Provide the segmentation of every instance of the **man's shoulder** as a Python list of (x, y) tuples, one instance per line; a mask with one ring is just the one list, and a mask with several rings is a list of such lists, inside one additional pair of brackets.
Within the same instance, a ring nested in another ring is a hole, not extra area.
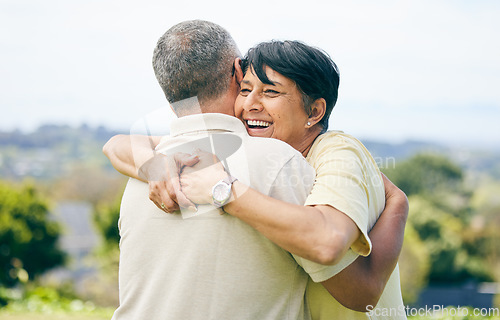
[(280, 140), (272, 138), (248, 137), (248, 139), (244, 139), (244, 147), (247, 154), (249, 156), (250, 162), (257, 166), (268, 167), (270, 166), (276, 169), (288, 166), (294, 166), (296, 170), (308, 170), (309, 165), (301, 153), (286, 143)]
[(269, 138), (249, 137), (244, 145), (245, 150), (248, 157), (248, 163), (250, 175), (250, 185), (264, 194), (283, 201), (302, 205), (310, 191), (314, 181), (315, 175), (315, 171), (308, 163), (302, 154), (286, 143), (277, 139)]
[(249, 136), (245, 141), (246, 145), (248, 149), (254, 149), (260, 153), (265, 152), (269, 152), (275, 154), (280, 154), (284, 157), (290, 158), (293, 157), (303, 157), (300, 152), (295, 149), (285, 142), (277, 139), (271, 138), (255, 137)]
[(283, 141), (271, 138), (249, 137), (249, 139), (245, 139), (244, 147), (248, 158), (250, 167), (259, 172), (267, 171), (267, 176), (292, 175), (297, 176), (307, 175), (308, 176), (315, 175), (314, 169), (311, 167), (301, 153)]

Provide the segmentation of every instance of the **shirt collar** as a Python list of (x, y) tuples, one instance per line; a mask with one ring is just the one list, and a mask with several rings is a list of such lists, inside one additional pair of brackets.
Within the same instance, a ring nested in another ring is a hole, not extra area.
[(216, 113), (206, 113), (204, 114), (199, 114), (184, 116), (173, 120), (170, 125), (170, 135), (175, 136), (211, 131), (242, 133), (246, 133), (245, 127), (241, 121), (235, 117), (224, 114)]

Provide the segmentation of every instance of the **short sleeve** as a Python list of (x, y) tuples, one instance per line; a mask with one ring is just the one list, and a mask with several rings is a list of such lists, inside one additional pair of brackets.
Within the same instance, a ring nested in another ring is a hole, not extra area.
[(352, 219), (361, 232), (359, 238), (352, 244), (351, 248), (354, 252), (367, 257), (371, 250), (371, 243), (368, 236), (369, 222), (369, 197), (363, 161), (363, 151), (359, 149), (357, 145), (351, 143), (342, 136), (330, 136), (321, 140), (314, 148), (310, 161), (316, 170), (316, 180), (311, 193), (306, 200), (305, 205), (328, 205), (333, 207), (342, 212)]
[(356, 260), (359, 255), (350, 249), (338, 263), (334, 265), (324, 265), (314, 262), (293, 254), (292, 255), (296, 261), (308, 274), (314, 282), (321, 282), (329, 279), (337, 274)]

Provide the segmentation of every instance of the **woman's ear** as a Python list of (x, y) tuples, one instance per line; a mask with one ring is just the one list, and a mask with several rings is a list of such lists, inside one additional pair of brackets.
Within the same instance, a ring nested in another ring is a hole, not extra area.
[(240, 84), (243, 79), (244, 76), (243, 73), (241, 66), (242, 61), (241, 58), (235, 58), (233, 66), (234, 70), (234, 75), (236, 78), (237, 83)]
[(310, 113), (307, 124), (307, 127), (311, 127), (318, 123), (324, 116), (326, 112), (326, 100), (323, 98), (317, 98), (312, 104), (310, 109)]

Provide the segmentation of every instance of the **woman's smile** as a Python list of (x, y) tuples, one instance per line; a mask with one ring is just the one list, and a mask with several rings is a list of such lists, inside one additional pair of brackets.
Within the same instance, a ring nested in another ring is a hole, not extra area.
[(294, 81), (282, 75), (266, 66), (265, 71), (272, 84), (263, 83), (257, 76), (253, 68), (249, 68), (246, 73), (241, 84), (241, 89), (235, 104), (235, 114), (244, 124), (250, 136), (265, 137), (272, 137), (286, 142), (297, 149), (302, 143), (307, 130), (305, 126), (308, 120), (308, 116), (304, 110), (302, 95)]
[(273, 123), (268, 121), (263, 120), (251, 119), (243, 119), (243, 121), (248, 132), (250, 136), (265, 137), (271, 137), (273, 132)]

